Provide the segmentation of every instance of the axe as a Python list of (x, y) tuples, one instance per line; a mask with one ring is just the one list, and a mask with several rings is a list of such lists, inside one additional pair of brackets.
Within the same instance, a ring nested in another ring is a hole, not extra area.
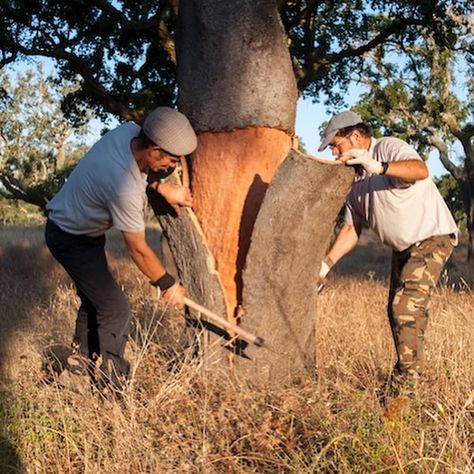
[(249, 332), (212, 312), (206, 308), (190, 299), (185, 296), (184, 301), (185, 305), (194, 310), (203, 314), (211, 321), (217, 324), (223, 328), (227, 330), (231, 331), (236, 334), (243, 339), (254, 344), (259, 347), (262, 347), (264, 344), (264, 339)]

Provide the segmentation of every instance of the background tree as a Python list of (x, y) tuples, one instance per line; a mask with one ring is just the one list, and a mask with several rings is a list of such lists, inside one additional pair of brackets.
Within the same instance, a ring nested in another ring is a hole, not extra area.
[[(474, 252), (474, 120), (473, 58), (474, 49), (470, 40), (462, 39), (456, 48), (449, 48), (445, 45), (438, 44), (433, 33), (409, 46), (401, 41), (392, 41), (372, 53), (373, 61), (367, 69), (363, 81), (369, 88), (369, 92), (363, 95), (356, 109), (382, 133), (396, 135), (411, 142), (426, 159), (432, 150), (437, 150), (442, 163), (458, 184), (460, 197), (465, 213), (469, 238), (468, 259), (472, 259)], [(456, 145), (460, 145), (464, 155), (458, 160), (452, 159)]]
[(78, 114), (73, 118), (66, 118), (61, 109), (61, 98), (74, 90), (74, 86), (55, 83), (51, 76), (46, 77), (41, 69), (37, 71), (29, 70), (24, 73), (18, 73), (13, 80), (7, 73), (0, 74), (2, 93), (0, 99), (0, 193), (5, 199), (18, 200), (38, 206), (43, 212), (48, 201), (56, 192), (76, 162), (88, 147), (83, 143), (87, 128), (87, 113), (84, 112), (78, 121)]
[(451, 174), (445, 174), (434, 179), (435, 182), (440, 192), (454, 217), (461, 232), (466, 232), (467, 228), (467, 217), (465, 211), (464, 212), (463, 200), (460, 194), (460, 189), (456, 180)]

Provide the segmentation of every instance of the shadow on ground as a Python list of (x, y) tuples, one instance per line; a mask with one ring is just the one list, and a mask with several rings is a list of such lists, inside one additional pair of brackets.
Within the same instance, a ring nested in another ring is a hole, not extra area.
[(0, 437), (0, 471), (4, 474), (22, 474), (26, 472), (19, 456), (16, 449), (6, 438)]
[(11, 423), (11, 415), (13, 402), (10, 396), (4, 392), (0, 390), (0, 472), (3, 474), (22, 474), (26, 472), (19, 453), (17, 449), (9, 438), (8, 430)]

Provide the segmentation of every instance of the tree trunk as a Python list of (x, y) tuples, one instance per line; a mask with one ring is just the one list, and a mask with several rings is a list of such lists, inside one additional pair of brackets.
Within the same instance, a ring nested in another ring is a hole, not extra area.
[[(171, 241), (180, 277), (187, 287), (189, 295), (218, 313), (226, 312), (229, 320), (239, 322), (242, 307), (245, 303), (245, 290), (242, 280), (242, 272), (250, 245), (253, 228), (268, 186), (276, 170), (290, 151), (296, 110), (297, 91), (287, 43), (274, 0), (241, 0), (230, 2), (215, 0), (184, 0), (180, 2), (177, 41), (177, 54), (180, 110), (188, 116), (198, 133), (198, 147), (190, 159), (191, 185), (194, 197), (193, 212), (186, 212), (179, 219), (161, 218), (163, 225)], [(260, 300), (257, 293), (252, 294), (252, 309), (257, 300), (263, 311), (274, 305), (271, 292), (266, 292)], [(327, 238), (314, 242), (316, 259), (321, 257)], [(341, 206), (345, 192), (333, 196), (333, 206)], [(231, 350), (240, 354), (240, 345), (233, 343)], [(330, 235), (329, 225), (323, 224), (322, 228)], [(310, 285), (315, 282), (299, 281), (300, 285)], [(320, 200), (325, 197), (319, 188)], [(289, 347), (298, 342), (289, 340)], [(279, 274), (286, 272), (283, 264)], [(302, 232), (300, 239), (309, 238)], [(329, 222), (334, 221), (337, 209)], [(312, 189), (312, 200), (316, 192)], [(274, 330), (268, 326), (265, 331)]]
[(195, 199), (194, 210), (201, 225), (210, 251), (214, 257), (224, 290), (228, 317), (235, 320), (241, 300), (241, 272), (255, 219), (267, 186), (277, 168), (290, 150), (296, 110), (297, 89), (285, 36), (274, 0), (243, 0), (228, 2), (217, 0), (185, 0), (180, 3), (177, 43), (177, 53), (180, 109), (188, 116), (199, 135), (199, 145), (191, 160), (191, 185)]
[(467, 217), (468, 243), (468, 251), (467, 258), (468, 262), (472, 262), (474, 257), (474, 149), (472, 141), (472, 134), (464, 134), (459, 137), (465, 153), (464, 166), (462, 171), (462, 175), (458, 178), (455, 176), (459, 184), (465, 212)]
[(463, 206), (467, 219), (468, 244), (467, 259), (468, 262), (473, 261), (474, 253), (474, 176), (471, 180), (466, 172), (464, 172), (461, 178), (457, 180), (460, 192), (463, 202)]

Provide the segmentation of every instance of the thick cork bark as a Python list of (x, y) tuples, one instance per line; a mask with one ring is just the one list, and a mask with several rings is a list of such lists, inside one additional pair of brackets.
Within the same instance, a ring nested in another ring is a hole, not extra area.
[(216, 131), (240, 129), (251, 127), (268, 127), (293, 132), (297, 97), (297, 88), (288, 47), (288, 41), (281, 23), (276, 0), (180, 0), (177, 30), (177, 51), (180, 110), (186, 114), (197, 131)]
[(276, 170), (291, 149), (291, 138), (284, 132), (269, 128), (250, 128), (228, 132), (210, 133), (204, 132), (199, 135), (199, 145), (192, 157), (191, 172), (191, 180), (194, 199), (194, 211), (203, 230), (207, 245), (214, 259), (224, 290), (228, 316), (232, 321), (238, 313), (237, 309), (242, 301), (242, 282), (241, 273), (249, 246), (253, 227), (267, 188)]
[(276, 387), (290, 385), (297, 379), (314, 375), (317, 286), (319, 269), (330, 239), (337, 215), (351, 186), (354, 169), (342, 165), (334, 166), (317, 162), (291, 149), (288, 156), (279, 168), (268, 189), (253, 230), (252, 240), (243, 274), (244, 285), (242, 326), (265, 340), (266, 348), (241, 345), (241, 357), (236, 358), (236, 373), (245, 380)]

